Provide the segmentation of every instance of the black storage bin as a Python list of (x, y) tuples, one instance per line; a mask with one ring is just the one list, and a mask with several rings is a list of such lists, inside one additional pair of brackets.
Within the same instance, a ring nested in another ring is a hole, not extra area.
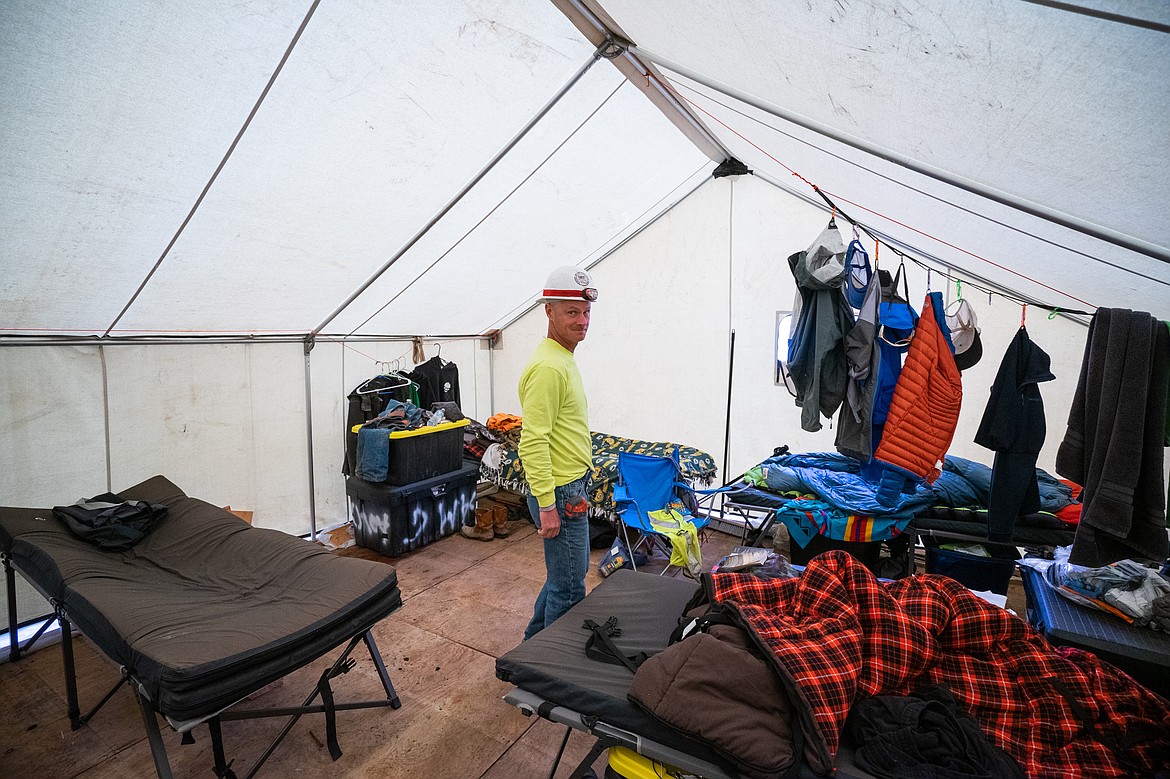
[(989, 591), (1006, 596), (1009, 584), (1019, 558), (1019, 552), (1014, 546), (985, 543), (981, 544), (989, 551), (992, 557), (983, 557), (939, 548), (937, 539), (929, 536), (923, 538), (926, 554), (926, 572), (944, 575), (954, 579), (970, 589), (977, 591)]
[(849, 541), (833, 539), (827, 536), (818, 534), (810, 539), (807, 545), (801, 549), (795, 541), (791, 541), (789, 552), (792, 564), (806, 566), (811, 559), (824, 552), (835, 550), (844, 551), (859, 560), (866, 568), (876, 573), (879, 564), (882, 541)]
[(463, 452), (464, 428), (468, 423), (466, 419), (456, 422), (448, 422), (432, 427), (422, 427), (414, 430), (385, 432), (389, 439), (388, 468), (385, 483), (392, 485), (408, 485), (424, 480), (458, 471), (463, 464)]
[(356, 545), (391, 557), (401, 555), (456, 532), (466, 523), (473, 523), (479, 467), (478, 463), (459, 461), (459, 470), (402, 486), (367, 482), (352, 476), (346, 480), (348, 516), (353, 526)]

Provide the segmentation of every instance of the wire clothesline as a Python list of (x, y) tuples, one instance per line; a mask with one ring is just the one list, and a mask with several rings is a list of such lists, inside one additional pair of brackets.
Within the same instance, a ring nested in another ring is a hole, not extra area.
[(764, 128), (853, 167), (857, 167), (871, 175), (958, 210), (1061, 250), (1157, 284), (1170, 287), (1170, 282), (1143, 272), (1128, 264), (1111, 261), (1016, 225), (1010, 224), (985, 213), (944, 198), (927, 190), (863, 164), (856, 160), (813, 143), (797, 135), (779, 128), (696, 89), (680, 81), (670, 80), (673, 87), (682, 88), (701, 96), (705, 100)]
[[(1047, 310), (1053, 316), (1059, 313), (1091, 316), (1093, 312), (1046, 304), (1040, 301), (1010, 294), (999, 290), (994, 290), (962, 278), (952, 273), (932, 267), (925, 262), (878, 238), (862, 223), (853, 219), (839, 208), (827, 194), (814, 184), (814, 190), (832, 210), (832, 212), (864, 231), (874, 242), (875, 246), (884, 245), (902, 260), (908, 260), (928, 273), (928, 288), (930, 275), (936, 273), (960, 286), (964, 284), (987, 294), (1000, 296), (1022, 306), (1030, 305)], [(1096, 308), (1087, 302), (1056, 289), (1059, 293), (1090, 306)], [(1048, 288), (1052, 288), (1040, 282), (1035, 282)]]
[[(400, 363), (411, 356), (413, 353), (413, 346), (398, 356), (390, 359), (381, 359), (371, 356), (347, 343), (345, 339), (326, 336), (318, 336), (318, 340), (333, 342), (342, 346), (343, 350), (349, 350), (379, 365), (394, 363)], [(432, 345), (439, 347), (439, 356), (441, 356), (441, 348), (444, 343), (450, 343), (464, 339), (437, 339), (429, 341)]]
[[(1031, 305), (1049, 311), (1051, 317), (1059, 313), (1091, 316), (1093, 312), (1045, 303), (1040, 300), (987, 287), (931, 266), (878, 236), (868, 226), (845, 213), (824, 190), (757, 144), (679, 92), (673, 84), (648, 74), (679, 99), (702, 113), (751, 146), (808, 186), (821, 198), (833, 213), (865, 232), (876, 246), (884, 245), (902, 260), (907, 260), (927, 271), (939, 274), (952, 281), (964, 284), (987, 294), (999, 296), (1021, 306)], [(1013, 269), (938, 238), (871, 209), (849, 200), (838, 194), (832, 194), (836, 198), (963, 253), (1093, 309), (1098, 306)]]

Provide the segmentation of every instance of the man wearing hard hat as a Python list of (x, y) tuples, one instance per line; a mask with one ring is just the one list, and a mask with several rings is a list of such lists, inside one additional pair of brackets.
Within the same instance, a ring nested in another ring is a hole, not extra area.
[(575, 348), (585, 338), (589, 325), (591, 303), (598, 298), (589, 273), (573, 266), (562, 266), (551, 272), (540, 297), (548, 320), (547, 336), (536, 348), (519, 381), (519, 393), (523, 422), (518, 451), (530, 486), (529, 508), (544, 544), (546, 581), (536, 600), (533, 617), (524, 633), (525, 640), (541, 630), (586, 596), (585, 577), (590, 561), (586, 484), (592, 464), (592, 449), (584, 388), (574, 357)]

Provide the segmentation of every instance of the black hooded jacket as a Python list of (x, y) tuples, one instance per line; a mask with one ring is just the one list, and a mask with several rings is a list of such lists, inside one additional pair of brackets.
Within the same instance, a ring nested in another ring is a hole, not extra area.
[(1049, 355), (1031, 341), (1025, 328), (1021, 327), (1004, 354), (980, 425), (974, 439), (975, 443), (995, 451), (988, 511), (988, 538), (993, 541), (1009, 541), (1018, 515), (1037, 512), (1040, 506), (1035, 464), (1046, 435), (1044, 407), (1038, 384), (1056, 378), (1051, 372)]

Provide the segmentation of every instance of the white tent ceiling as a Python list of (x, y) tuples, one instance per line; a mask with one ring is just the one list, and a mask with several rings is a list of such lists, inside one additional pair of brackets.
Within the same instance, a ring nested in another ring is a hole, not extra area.
[[(644, 61), (658, 61), (665, 81), (732, 154), (772, 180), (811, 196), (815, 193), (792, 170), (829, 192), (847, 214), (931, 256), (1035, 299), (1062, 307), (1121, 306), (1170, 314), (1170, 221), (1166, 207), (1170, 190), (1170, 8), (1164, 4), (1089, 3), (1100, 10), (1123, 10), (1141, 17), (1135, 25), (1017, 0), (883, 3), (786, 4), (751, 2), (720, 4), (673, 0), (606, 0), (586, 3), (615, 33), (633, 42)], [(1089, 226), (1086, 234), (913, 171), (926, 169), (1038, 208), (1058, 220)], [(887, 154), (884, 159), (810, 130), (810, 126)], [(1117, 236), (1121, 245), (1093, 235)]]
[[(416, 234), (591, 57), (593, 49), (553, 6), (531, 0), (485, 0), (458, 4), (326, 2), (317, 7), (262, 104), (183, 231), (119, 324), (117, 331), (305, 332), (317, 326)], [(280, 61), (309, 6), (308, 2), (197, 3), (6, 2), (0, 10), (0, 224), (4, 331), (105, 332), (176, 235)], [(592, 69), (488, 176), (331, 327), (348, 334), (396, 296), (394, 304), (367, 322), (362, 333), (479, 333), (518, 304), (516, 293), (549, 266), (585, 260), (703, 166), (706, 160), (604, 62)], [(452, 247), (521, 182), (535, 172), (486, 222), (451, 252)], [(443, 261), (404, 294), (397, 295), (444, 254)]]
[[(683, 195), (711, 169), (710, 161), (643, 94), (657, 91), (602, 61), (588, 71), (509, 153), (428, 231), (423, 229), (588, 61), (601, 37), (589, 17), (630, 42), (723, 148), (769, 180), (812, 195), (790, 168), (830, 193), (845, 213), (942, 264), (1063, 308), (1121, 305), (1169, 315), (1170, 253), (1170, 121), (1170, 12), (1163, 3), (1091, 4), (1091, 8), (1132, 13), (1144, 23), (1108, 20), (1021, 0), (807, 4), (681, 0), (478, 0), (464, 3), (284, 2), (119, 3), (11, 0), (0, 6), (0, 291), (0, 334), (137, 333), (301, 333), (420, 334), (480, 333), (507, 321), (530, 301), (531, 280), (558, 263), (589, 263)], [(808, 130), (814, 125), (920, 169), (936, 170), (1093, 228), (1088, 235), (938, 180)]]

